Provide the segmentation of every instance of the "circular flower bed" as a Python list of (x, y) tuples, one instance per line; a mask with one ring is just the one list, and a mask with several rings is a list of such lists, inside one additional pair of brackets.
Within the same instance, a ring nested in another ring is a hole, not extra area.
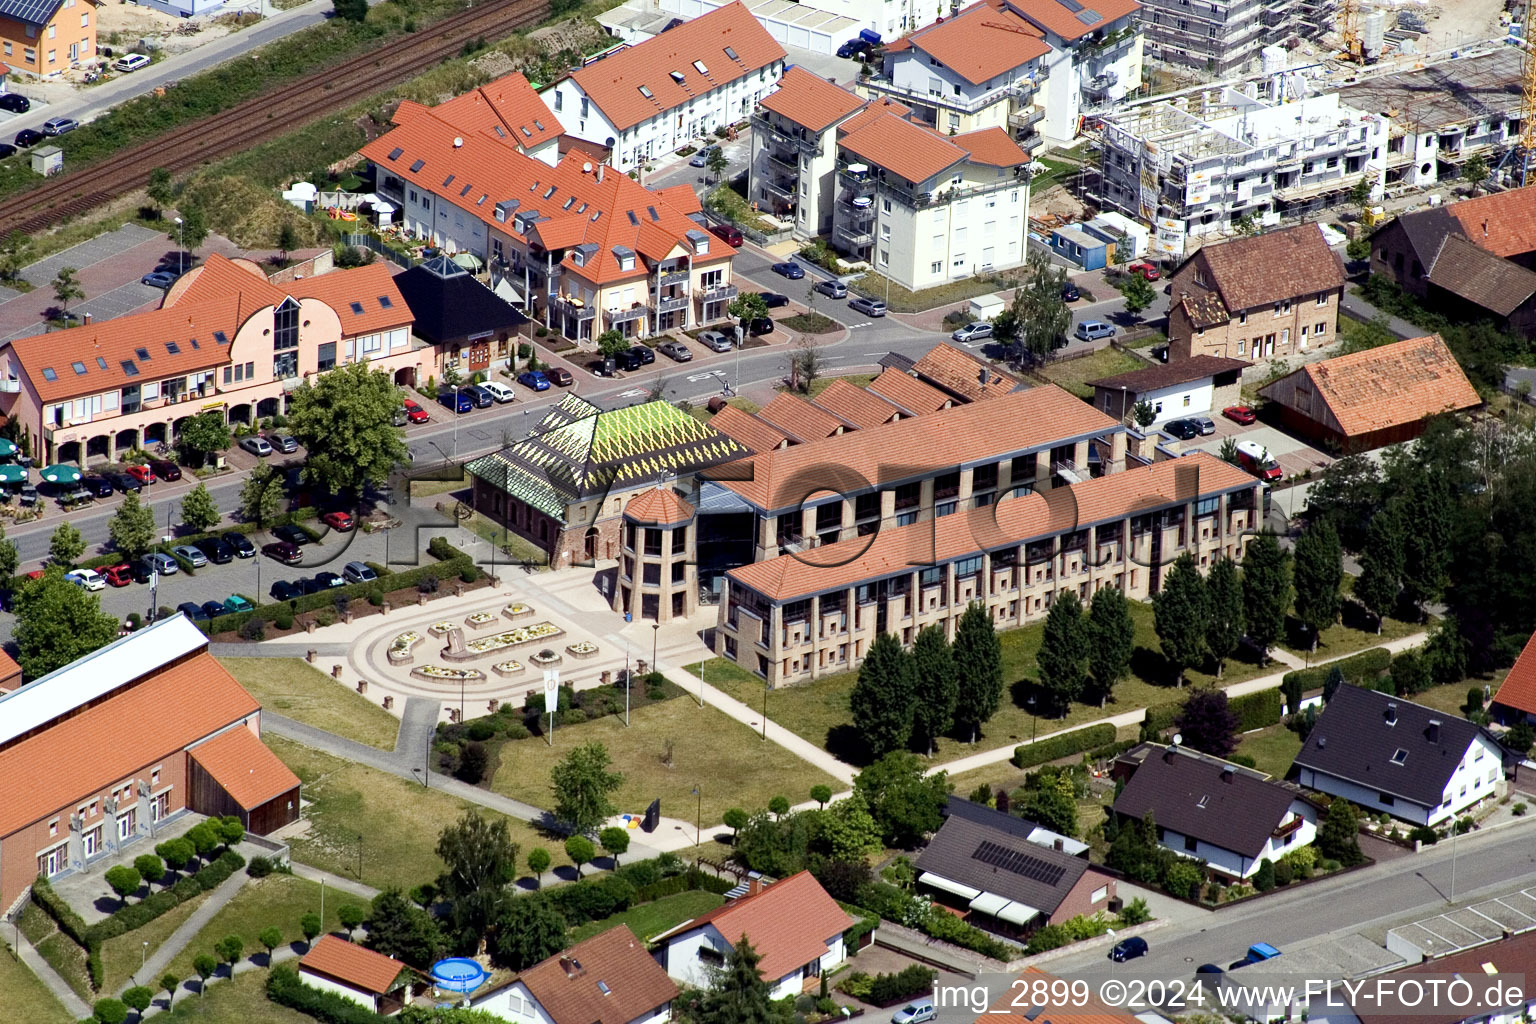
[(563, 660), (561, 655), (557, 652), (551, 649), (544, 649), (535, 654), (529, 659), (537, 665), (545, 666), (559, 664)]
[(518, 619), (532, 616), (535, 613), (533, 607), (527, 604), (518, 602), (509, 604), (503, 608), (502, 615), (509, 619), (514, 621)]
[(440, 621), (429, 625), (428, 630), (432, 635), (441, 637), (447, 635), (452, 629), (456, 628), (456, 624), (450, 621)]
[(493, 665), (492, 670), (495, 674), (501, 677), (509, 677), (525, 671), (525, 666), (521, 663), (515, 660), (506, 660)]
[(417, 632), (406, 632), (397, 636), (392, 640), (388, 650), (388, 660), (395, 664), (408, 664), (412, 656), (412, 651), (423, 639)]
[(481, 637), (467, 642), (462, 652), (444, 649), (443, 656), (451, 660), (467, 660), (491, 654), (505, 649), (552, 638), (563, 635), (563, 630), (548, 621), (516, 627), (493, 635)]
[(596, 655), (599, 649), (597, 645), (590, 641), (583, 640), (566, 647), (566, 652), (576, 658), (581, 659), (590, 658)]
[(467, 616), (464, 624), (473, 629), (484, 629), (500, 621), (498, 617), (494, 612), (481, 611)]
[(438, 681), (461, 682), (478, 681), (486, 678), (485, 673), (477, 669), (462, 669), (443, 666), (429, 665), (411, 669), (411, 675), (424, 679)]

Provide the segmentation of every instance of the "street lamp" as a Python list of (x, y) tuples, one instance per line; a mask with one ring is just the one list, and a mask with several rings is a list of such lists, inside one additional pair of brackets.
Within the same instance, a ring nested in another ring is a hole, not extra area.
[(185, 253), (184, 240), (184, 220), (179, 216), (173, 219), (177, 227), (178, 235), (178, 276), (184, 273), (184, 257)]
[(453, 385), (454, 397), (453, 445), (453, 457), (455, 461), (457, 457), (457, 424), (460, 413), (458, 400), (462, 385), (459, 381)]
[(659, 623), (653, 623), (653, 657), (651, 661), (651, 667), (653, 672), (658, 671), (657, 666), (657, 639), (659, 635)]
[(696, 811), (696, 847), (701, 845), (701, 827), (702, 805), (702, 796), (700, 787), (696, 785), (692, 788), (692, 793), (697, 798)]
[(1036, 697), (1033, 694), (1028, 697), (1027, 702), (1032, 723), (1031, 736), (1031, 743), (1035, 742), (1037, 719), (1035, 712)]

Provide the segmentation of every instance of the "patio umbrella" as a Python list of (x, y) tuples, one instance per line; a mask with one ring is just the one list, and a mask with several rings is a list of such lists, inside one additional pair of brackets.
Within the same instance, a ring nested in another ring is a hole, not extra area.
[(82, 477), (81, 471), (76, 467), (60, 464), (54, 464), (41, 469), (41, 477), (43, 481), (52, 484), (68, 484), (77, 483)]
[(27, 477), (27, 472), (24, 467), (13, 465), (2, 465), (0, 469), (0, 483), (11, 484), (24, 482)]
[(7, 458), (14, 457), (19, 451), (18, 446), (13, 442), (7, 439), (0, 438), (0, 458)]
[(452, 257), (454, 263), (472, 272), (477, 272), (482, 268), (483, 264), (479, 257), (472, 253), (468, 252), (460, 252)]

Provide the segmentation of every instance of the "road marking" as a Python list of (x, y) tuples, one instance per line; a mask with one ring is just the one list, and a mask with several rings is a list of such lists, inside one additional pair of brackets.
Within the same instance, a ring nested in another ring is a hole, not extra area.
[(689, 382), (696, 382), (708, 380), (714, 377), (726, 377), (725, 371), (720, 370), (716, 370), (705, 373), (690, 375), (685, 379)]
[(864, 322), (847, 325), (849, 329), (871, 326), (873, 321), (866, 321)]
[(620, 393), (615, 397), (624, 398), (640, 397), (648, 393), (646, 389), (635, 388)]

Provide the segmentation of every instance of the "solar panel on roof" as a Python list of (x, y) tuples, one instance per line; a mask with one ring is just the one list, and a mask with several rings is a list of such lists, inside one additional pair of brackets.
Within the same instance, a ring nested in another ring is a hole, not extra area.
[(423, 160), (417, 159), (410, 167), (410, 172), (415, 173), (421, 171), (425, 164)]
[(390, 161), (397, 160), (403, 153), (403, 149), (400, 147), (394, 147), (389, 153), (387, 157)]
[(1002, 869), (1048, 886), (1056, 886), (1065, 874), (1065, 867), (1050, 863), (1040, 858), (1019, 852), (989, 841), (982, 841), (972, 854), (972, 858), (993, 867)]
[[(123, 360), (120, 364), (123, 371), (126, 376), (136, 376), (140, 373), (137, 365), (131, 360)], [(45, 377), (46, 375), (48, 371), (45, 371)]]
[(1101, 15), (1096, 11), (1091, 9), (1087, 9), (1078, 12), (1077, 17), (1079, 21), (1086, 25), (1093, 25), (1103, 20)]

